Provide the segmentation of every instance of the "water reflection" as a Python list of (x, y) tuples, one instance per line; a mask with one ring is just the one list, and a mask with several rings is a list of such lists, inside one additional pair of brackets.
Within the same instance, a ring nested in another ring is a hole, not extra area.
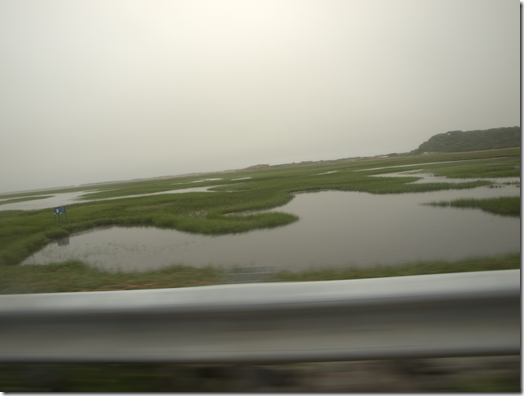
[(413, 182), (407, 183), (410, 184), (441, 183), (462, 183), (478, 181), (489, 181), (496, 184), (496, 187), (501, 187), (508, 184), (520, 183), (520, 177), (488, 178), (469, 178), (465, 179), (447, 178), (444, 176), (439, 176), (429, 173), (417, 173), (425, 171), (422, 169), (416, 169), (418, 170), (413, 170), (375, 175), (368, 175), (371, 177), (419, 177), (420, 179)]
[(269, 230), (257, 230), (242, 234), (219, 236), (194, 235), (177, 231), (151, 228), (109, 228), (71, 236), (69, 246), (48, 246), (26, 260), (21, 264), (44, 264), (72, 259), (80, 259), (93, 266), (110, 270), (141, 271), (160, 268), (174, 264), (184, 264), (199, 267), (210, 265), (229, 267), (273, 267), (277, 269), (300, 270), (312, 267), (361, 266), (372, 266), (376, 264), (393, 265), (409, 261), (443, 259), (452, 260), (473, 256), (488, 256), (520, 251), (520, 219), (492, 215), (476, 209), (445, 208), (420, 205), (432, 201), (447, 201), (462, 198), (485, 198), (505, 196), (520, 196), (520, 190), (513, 185), (498, 189), (483, 187), (466, 190), (449, 190), (414, 194), (374, 195), (368, 193), (327, 191), (316, 193), (298, 194), (288, 205), (275, 209), (300, 216), (300, 221), (287, 226)]
[(193, 192), (214, 192), (209, 190), (211, 188), (220, 186), (205, 186), (203, 187), (198, 187), (172, 190), (146, 194), (130, 195), (110, 198), (96, 199), (85, 199), (79, 200), (81, 196), (89, 197), (89, 194), (101, 192), (99, 191), (85, 191), (66, 193), (62, 193), (56, 194), (49, 198), (26, 201), (9, 204), (0, 205), (0, 210), (34, 210), (50, 208), (57, 206), (62, 206), (68, 204), (72, 204), (82, 202), (88, 202), (119, 199), (126, 198), (141, 197), (164, 194), (171, 194)]
[[(420, 165), (437, 165), (451, 163), (455, 163), (470, 162), (479, 161), (479, 159), (469, 159), (467, 160), (460, 160), (446, 161), (421, 163)], [(383, 167), (369, 168), (355, 170), (358, 172), (379, 170), (382, 169), (398, 168), (405, 167), (417, 166), (417, 164), (408, 164), (404, 165), (388, 166)], [(498, 160), (504, 160), (510, 157), (499, 157)]]

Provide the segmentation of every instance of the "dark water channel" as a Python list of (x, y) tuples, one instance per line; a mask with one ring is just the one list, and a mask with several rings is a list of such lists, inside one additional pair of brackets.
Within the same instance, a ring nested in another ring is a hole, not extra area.
[(125, 271), (157, 269), (174, 264), (183, 264), (198, 267), (209, 265), (229, 267), (267, 267), (276, 269), (299, 270), (315, 267), (394, 265), (410, 261), (444, 259), (452, 260), (475, 256), (489, 256), (520, 251), (520, 219), (489, 214), (477, 209), (444, 208), (421, 205), (426, 202), (464, 198), (484, 198), (504, 196), (520, 196), (520, 188), (513, 186), (499, 188), (482, 187), (466, 190), (455, 190), (410, 194), (374, 195), (366, 193), (329, 191), (299, 194), (288, 204), (274, 210), (297, 214), (301, 220), (290, 225), (270, 230), (256, 230), (242, 234), (221, 236), (206, 236), (153, 228), (124, 228), (114, 227), (90, 231), (71, 236), (68, 241), (52, 244), (25, 260), (22, 264), (45, 264), (73, 259), (79, 259), (93, 266), (111, 271), (120, 270)]

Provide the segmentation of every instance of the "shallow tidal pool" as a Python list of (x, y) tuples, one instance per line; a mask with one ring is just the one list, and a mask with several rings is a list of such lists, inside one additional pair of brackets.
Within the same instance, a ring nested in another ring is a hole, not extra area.
[(217, 236), (207, 236), (149, 227), (113, 227), (93, 230), (73, 235), (58, 243), (53, 243), (26, 259), (21, 265), (42, 264), (79, 259), (92, 266), (111, 271), (144, 271), (179, 264), (201, 267), (209, 265), (220, 267), (261, 267), (291, 271), (325, 267), (391, 265), (415, 261), (438, 260), (454, 260), (475, 256), (490, 256), (520, 251), (520, 219), (490, 214), (477, 209), (444, 208), (422, 205), (432, 201), (447, 201), (462, 198), (493, 198), (503, 196), (520, 196), (520, 188), (513, 186), (498, 188), (481, 187), (467, 190), (448, 190), (424, 193), (377, 195), (355, 192), (327, 191), (297, 194), (291, 202), (273, 210), (295, 214), (301, 218), (298, 222), (274, 229), (256, 230), (240, 234)]

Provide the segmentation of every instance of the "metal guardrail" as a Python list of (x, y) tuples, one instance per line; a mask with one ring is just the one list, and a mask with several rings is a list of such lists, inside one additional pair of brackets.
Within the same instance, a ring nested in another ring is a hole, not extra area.
[(151, 290), (13, 295), (0, 295), (0, 362), (98, 362), (263, 363), (379, 359), (392, 358), (520, 354), (520, 270), (497, 271), (338, 281), (247, 284)]

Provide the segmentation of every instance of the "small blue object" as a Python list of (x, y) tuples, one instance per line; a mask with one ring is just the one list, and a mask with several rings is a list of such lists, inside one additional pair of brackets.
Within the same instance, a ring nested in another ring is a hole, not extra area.
[(67, 218), (65, 206), (61, 206), (59, 207), (55, 207), (53, 211), (55, 222), (56, 220), (56, 215), (60, 216), (59, 217), (59, 220), (62, 220), (61, 215), (63, 214), (65, 217), (66, 220)]

